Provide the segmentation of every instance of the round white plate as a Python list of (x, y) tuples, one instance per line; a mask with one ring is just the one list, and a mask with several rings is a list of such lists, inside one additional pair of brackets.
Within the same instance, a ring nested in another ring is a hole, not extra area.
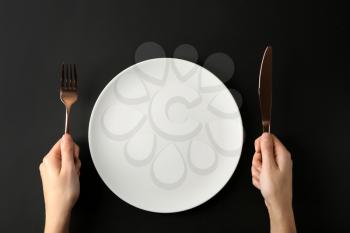
[(92, 112), (89, 127), (89, 143), (92, 159), (99, 174), (108, 187), (121, 199), (134, 206), (147, 211), (165, 213), (183, 211), (198, 206), (211, 198), (228, 182), (236, 167), (240, 157), (243, 141), (243, 129), (239, 110), (234, 99), (229, 91), (217, 77), (201, 66), (184, 60), (169, 58), (158, 58), (145, 61), (134, 65), (121, 72), (106, 86), (98, 98)]

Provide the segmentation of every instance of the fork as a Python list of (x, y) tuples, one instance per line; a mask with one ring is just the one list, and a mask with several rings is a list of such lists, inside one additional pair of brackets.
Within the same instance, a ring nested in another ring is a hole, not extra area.
[(77, 101), (78, 97), (78, 90), (77, 75), (77, 71), (76, 64), (62, 64), (61, 71), (60, 97), (60, 98), (66, 109), (65, 131), (65, 133), (70, 133), (70, 114), (72, 105)]

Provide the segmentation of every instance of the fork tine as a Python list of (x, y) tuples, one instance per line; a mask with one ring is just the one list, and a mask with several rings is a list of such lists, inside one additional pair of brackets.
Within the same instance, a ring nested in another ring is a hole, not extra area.
[(61, 68), (60, 80), (61, 86), (60, 84), (61, 88), (64, 88), (64, 73), (65, 69), (63, 68), (65, 68), (64, 63), (62, 63)]
[(69, 69), (69, 65), (67, 64), (65, 64), (65, 68), (64, 83), (64, 88), (67, 89), (68, 87), (68, 83)]
[(77, 90), (78, 81), (77, 80), (77, 69), (76, 64), (66, 64), (62, 63), (61, 68), (61, 89), (75, 91)]
[(74, 66), (74, 87), (76, 90), (78, 86), (77, 75), (77, 68), (75, 63)]
[(63, 88), (66, 89), (67, 89), (67, 84), (68, 84), (67, 80), (68, 74), (67, 76), (68, 72), (68, 68), (67, 64), (64, 64), (64, 68), (63, 79)]
[(72, 64), (69, 64), (69, 72), (68, 83), (68, 87), (70, 91), (72, 88), (72, 75), (73, 77), (72, 70)]

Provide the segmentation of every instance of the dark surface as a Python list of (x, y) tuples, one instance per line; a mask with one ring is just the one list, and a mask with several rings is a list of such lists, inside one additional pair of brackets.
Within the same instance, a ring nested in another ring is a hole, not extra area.
[[(250, 170), (254, 139), (261, 132), (257, 93), (258, 70), (262, 53), (268, 43), (274, 46), (274, 91), (272, 129), (291, 150), (294, 162), (294, 205), (299, 232), (350, 232), (349, 211), (350, 182), (348, 172), (350, 168), (349, 139), (350, 99), (349, 82), (349, 25), (346, 17), (347, 11), (345, 5), (338, 1), (308, 3), (304, 1), (183, 1), (90, 1), (0, 1), (0, 81), (1, 121), (0, 200), (0, 232), (41, 232), (44, 224), (44, 207), (38, 166), (42, 158), (63, 132), (64, 109), (58, 98), (58, 70), (61, 62), (75, 62), (79, 64), (80, 90), (79, 101), (73, 111), (73, 133), (81, 148), (82, 169), (81, 182), (82, 193), (72, 215), (72, 232), (268, 232), (268, 218), (263, 201), (258, 191), (251, 184)], [(107, 188), (99, 177), (92, 163), (88, 149), (87, 134), (89, 117), (94, 103), (103, 87), (121, 70), (134, 63), (134, 51), (144, 41), (155, 41), (164, 47), (167, 55), (171, 56), (178, 45), (185, 43), (191, 44), (198, 49), (201, 65), (207, 56), (215, 52), (224, 52), (233, 57), (236, 67), (234, 78), (227, 85), (241, 91), (243, 98), (242, 116), (246, 132), (246, 140), (240, 162), (234, 175), (227, 185), (218, 195), (202, 206), (182, 213), (164, 215), (145, 212), (130, 206), (119, 199)]]

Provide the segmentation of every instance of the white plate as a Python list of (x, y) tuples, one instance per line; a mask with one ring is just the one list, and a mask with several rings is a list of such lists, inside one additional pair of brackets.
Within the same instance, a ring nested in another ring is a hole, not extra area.
[(165, 213), (183, 211), (198, 206), (213, 197), (228, 181), (232, 175), (239, 160), (243, 142), (243, 129), (239, 110), (231, 94), (221, 81), (209, 71), (198, 65), (184, 60), (169, 58), (159, 58), (149, 60), (133, 65), (116, 76), (104, 89), (97, 100), (91, 115), (89, 130), (89, 142), (92, 159), (99, 174), (108, 187), (121, 199), (134, 206), (147, 211)]

